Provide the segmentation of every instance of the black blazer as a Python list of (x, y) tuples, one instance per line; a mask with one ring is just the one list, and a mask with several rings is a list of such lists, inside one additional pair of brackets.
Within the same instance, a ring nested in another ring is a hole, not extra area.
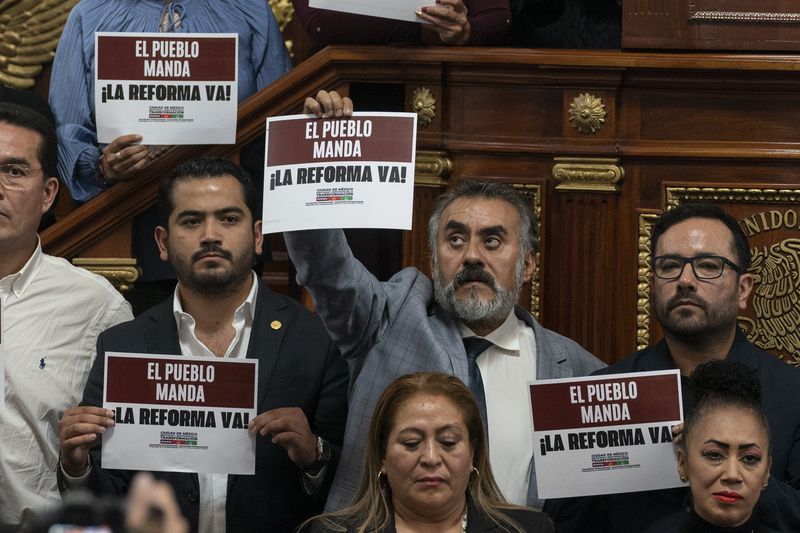
[[(270, 437), (256, 437), (256, 475), (229, 475), (226, 509), (227, 532), (290, 532), (309, 516), (321, 512), (340, 452), (346, 418), (348, 373), (345, 363), (329, 338), (319, 318), (291, 299), (275, 293), (261, 282), (258, 292), (256, 308), (247, 357), (259, 359), (257, 412), (261, 412), (280, 407), (301, 407), (308, 418), (312, 431), (332, 444), (333, 458), (326, 471), (326, 480), (320, 490), (310, 497), (303, 491), (300, 472), (283, 447), (271, 443)], [(101, 406), (102, 402), (105, 351), (181, 355), (176, 323), (173, 312), (173, 296), (168, 300), (150, 309), (132, 321), (118, 325), (102, 333), (98, 339), (97, 355), (85, 389), (82, 404)], [(195, 532), (198, 526), (199, 496), (197, 474), (154, 472), (155, 477), (168, 481), (174, 489), (179, 506)], [(101, 469), (100, 439), (91, 452), (93, 467), (88, 481), (93, 493), (124, 495), (135, 472)]]

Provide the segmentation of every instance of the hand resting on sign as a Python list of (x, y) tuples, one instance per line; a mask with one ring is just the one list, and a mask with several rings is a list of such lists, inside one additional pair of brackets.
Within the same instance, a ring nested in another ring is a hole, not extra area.
[(314, 463), (317, 459), (316, 437), (311, 430), (304, 412), (299, 407), (283, 407), (261, 413), (248, 423), (249, 432), (255, 435), (270, 436), (273, 443), (281, 445), (286, 449), (290, 459), (299, 466), (306, 466)]
[(75, 477), (79, 477), (86, 473), (89, 465), (89, 451), (102, 433), (115, 424), (113, 411), (99, 407), (89, 406), (80, 406), (65, 410), (59, 422), (59, 438), (61, 447), (60, 456), (60, 463), (68, 475)]

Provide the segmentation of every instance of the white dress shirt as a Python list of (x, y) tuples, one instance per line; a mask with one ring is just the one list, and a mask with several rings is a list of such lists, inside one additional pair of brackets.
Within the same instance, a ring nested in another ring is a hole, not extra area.
[(61, 502), (55, 472), (59, 454), (58, 422), (65, 409), (78, 405), (96, 353), (96, 341), (99, 334), (109, 327), (133, 319), (130, 306), (108, 281), (83, 269), (75, 267), (65, 260), (44, 254), (38, 243), (35, 251), (20, 271), (0, 279), (0, 323), (2, 327), (2, 344), (5, 393), (5, 405), (0, 406), (0, 526), (16, 525), (36, 513), (44, 511)]
[[(501, 492), (509, 502), (520, 505), (526, 505), (533, 448), (532, 419), (527, 382), (536, 380), (536, 346), (533, 330), (515, 316), (513, 309), (502, 325), (484, 337), (494, 344), (479, 356), (477, 360), (485, 390), (488, 425), (489, 454), (492, 470)], [(460, 327), (463, 337), (477, 336), (463, 323)]]
[[(199, 533), (224, 533), (226, 529), (226, 507), (228, 478), (228, 474), (206, 473), (198, 473), (199, 485)], [(235, 311), (232, 323), (235, 333), (223, 357), (230, 358), (246, 358), (254, 317), (258, 287), (257, 276), (253, 272), (251, 289), (246, 299)], [(195, 319), (183, 310), (179, 295), (180, 285), (174, 291), (173, 310), (177, 326), (181, 355), (214, 357), (212, 351), (195, 336)]]

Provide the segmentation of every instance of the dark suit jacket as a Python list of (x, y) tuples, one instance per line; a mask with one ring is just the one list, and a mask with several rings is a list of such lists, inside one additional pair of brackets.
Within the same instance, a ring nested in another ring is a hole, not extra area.
[[(263, 283), (259, 286), (256, 308), (247, 357), (259, 359), (258, 394), (257, 412), (292, 406), (301, 407), (308, 418), (312, 431), (333, 444), (334, 456), (326, 471), (328, 479), (312, 498), (303, 491), (300, 472), (283, 447), (271, 443), (270, 437), (256, 437), (256, 475), (229, 475), (226, 511), (228, 532), (290, 532), (306, 518), (321, 511), (338, 458), (343, 436), (347, 410), (347, 367), (317, 317), (294, 301), (273, 292)], [(82, 404), (102, 406), (105, 351), (181, 355), (176, 323), (173, 312), (173, 297), (167, 300), (131, 321), (112, 328), (99, 335), (97, 355), (85, 389)], [(173, 487), (182, 512), (190, 522), (193, 531), (197, 529), (199, 508), (198, 478), (196, 474), (161, 472), (153, 475), (169, 482)], [(93, 464), (89, 483), (92, 490), (98, 493), (125, 494), (135, 472), (101, 469), (100, 442), (90, 453)], [(269, 324), (279, 321), (281, 325), (277, 330)]]

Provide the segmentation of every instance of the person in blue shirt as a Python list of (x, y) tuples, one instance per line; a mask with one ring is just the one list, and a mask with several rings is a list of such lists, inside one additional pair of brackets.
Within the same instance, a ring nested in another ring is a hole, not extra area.
[(180, 2), (166, 0), (82, 0), (72, 10), (61, 37), (53, 65), (49, 98), (57, 121), (59, 142), (58, 165), (59, 174), (76, 202), (86, 202), (114, 182), (132, 179), (158, 152), (158, 148), (144, 146), (136, 132), (121, 136), (108, 145), (100, 145), (97, 140), (94, 112), (94, 72), (95, 32), (238, 33), (238, 95), (239, 103), (286, 73), (292, 66), (276, 21), (265, 0), (184, 0)]

